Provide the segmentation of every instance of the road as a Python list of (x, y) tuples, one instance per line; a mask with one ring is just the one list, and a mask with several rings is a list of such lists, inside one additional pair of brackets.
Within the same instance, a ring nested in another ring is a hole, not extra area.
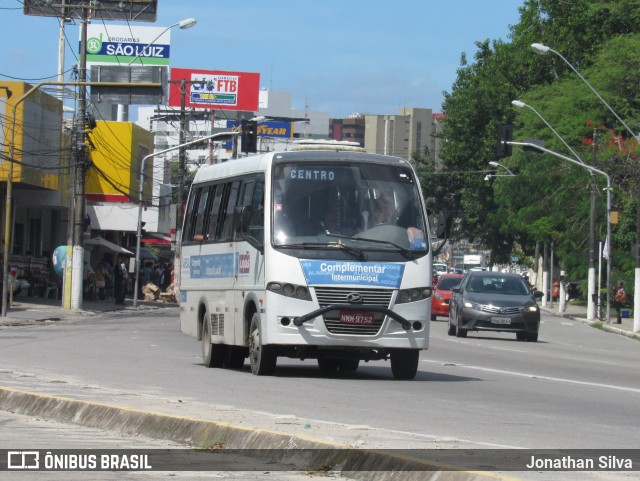
[(138, 314), (120, 313), (101, 317), (31, 326), (0, 327), (0, 385), (72, 397), (196, 413), (207, 416), (229, 416), (242, 425), (269, 424), (275, 426), (291, 423), (304, 434), (315, 434), (335, 426), (358, 434), (363, 444), (381, 446), (389, 440), (417, 447), (548, 448), (639, 449), (637, 405), (640, 401), (640, 343), (556, 316), (544, 316), (538, 343), (515, 342), (515, 335), (471, 333), (465, 340), (446, 336), (446, 322), (432, 322), (431, 348), (421, 353), (420, 369), (415, 381), (393, 381), (387, 361), (364, 363), (356, 373), (321, 374), (314, 361), (279, 359), (275, 377), (251, 376), (247, 363), (242, 370), (206, 369), (200, 362), (200, 343), (180, 333), (175, 308)]

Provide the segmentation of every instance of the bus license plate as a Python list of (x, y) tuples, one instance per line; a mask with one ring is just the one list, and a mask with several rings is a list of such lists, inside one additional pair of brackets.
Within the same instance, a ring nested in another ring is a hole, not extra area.
[(374, 314), (371, 312), (349, 311), (341, 311), (340, 314), (339, 322), (343, 324), (364, 325), (368, 325), (373, 324), (374, 320)]
[(491, 323), (494, 324), (508, 325), (511, 324), (511, 318), (507, 317), (492, 317), (491, 319)]

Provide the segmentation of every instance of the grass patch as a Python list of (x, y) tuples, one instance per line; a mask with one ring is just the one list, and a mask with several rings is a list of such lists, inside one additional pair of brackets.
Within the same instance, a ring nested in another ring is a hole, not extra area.
[(595, 322), (591, 324), (591, 327), (601, 330), (604, 330), (604, 326), (602, 322)]

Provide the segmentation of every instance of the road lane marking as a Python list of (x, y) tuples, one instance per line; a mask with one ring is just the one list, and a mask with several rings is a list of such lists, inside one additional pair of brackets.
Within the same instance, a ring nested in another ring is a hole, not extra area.
[(502, 374), (531, 379), (538, 379), (578, 385), (603, 388), (640, 394), (640, 389), (636, 388), (584, 381), (540, 375), (503, 370), (455, 363), (443, 361), (425, 360), (422, 362), (433, 363), (450, 366), (452, 365), (457, 367), (475, 370), (493, 373)]

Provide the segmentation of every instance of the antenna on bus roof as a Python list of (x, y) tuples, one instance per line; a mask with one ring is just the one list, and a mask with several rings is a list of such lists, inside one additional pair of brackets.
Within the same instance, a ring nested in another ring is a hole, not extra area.
[(323, 140), (306, 139), (294, 142), (291, 151), (316, 150), (344, 151), (361, 152), (365, 152), (365, 149), (361, 147), (359, 143), (347, 141)]

